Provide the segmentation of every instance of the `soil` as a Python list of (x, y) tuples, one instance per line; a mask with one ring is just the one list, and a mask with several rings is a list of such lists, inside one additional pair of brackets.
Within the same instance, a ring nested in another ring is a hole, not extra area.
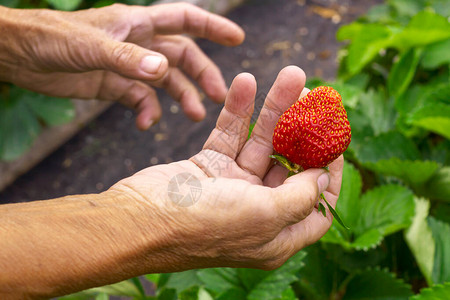
[[(135, 128), (133, 111), (122, 106), (115, 104), (81, 131), (67, 143), (6, 189), (0, 195), (0, 203), (20, 202), (53, 198), (71, 194), (97, 193), (105, 190), (117, 181), (151, 165), (166, 163), (186, 159), (198, 152), (214, 127), (218, 115), (222, 107), (204, 99), (208, 114), (204, 121), (197, 123), (188, 120), (182, 113), (178, 105), (163, 91), (159, 91), (158, 95), (163, 108), (163, 119), (146, 132), (141, 132)], [(355, 0), (317, 0), (313, 1), (297, 0), (255, 0), (247, 2), (226, 16), (243, 27), (246, 33), (246, 41), (240, 46), (229, 49), (204, 40), (197, 40), (199, 45), (221, 69), (228, 84), (240, 72), (250, 72), (256, 77), (258, 85), (255, 114), (259, 110), (270, 87), (279, 72), (283, 67), (291, 64), (301, 66), (308, 76), (318, 76), (331, 81), (335, 76), (337, 66), (336, 55), (340, 45), (334, 37), (340, 25), (350, 22), (368, 10), (372, 5), (380, 3), (380, 0), (359, 1)]]

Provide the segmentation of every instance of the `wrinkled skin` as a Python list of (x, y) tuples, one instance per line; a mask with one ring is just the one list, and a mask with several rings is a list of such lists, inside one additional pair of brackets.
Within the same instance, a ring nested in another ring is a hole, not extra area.
[[(179, 101), (186, 115), (196, 121), (203, 119), (206, 113), (197, 90), (188, 77), (196, 81), (210, 99), (219, 103), (223, 102), (227, 89), (219, 68), (208, 58), (190, 38), (180, 35), (184, 33), (208, 39), (226, 46), (236, 46), (244, 40), (244, 31), (234, 23), (220, 16), (212, 14), (190, 4), (174, 4), (143, 7), (118, 4), (102, 8), (68, 12), (41, 10), (8, 9), (0, 6), (0, 32), (2, 36), (0, 43), (0, 81), (12, 82), (22, 87), (52, 96), (117, 101), (137, 110), (137, 127), (143, 130), (148, 128), (151, 121), (157, 122), (161, 115), (161, 110), (154, 87), (164, 88), (175, 100)], [(144, 58), (149, 56), (161, 58), (160, 66), (153, 72), (146, 72), (142, 66)]]

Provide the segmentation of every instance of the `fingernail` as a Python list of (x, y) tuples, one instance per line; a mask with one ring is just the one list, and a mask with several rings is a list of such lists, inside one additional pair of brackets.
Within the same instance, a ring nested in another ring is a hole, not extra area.
[(162, 63), (163, 59), (159, 56), (147, 56), (143, 58), (141, 62), (141, 69), (147, 73), (151, 73), (152, 74), (157, 73)]
[(146, 131), (148, 129), (153, 125), (154, 121), (150, 119), (147, 124), (146, 127)]
[(319, 194), (324, 192), (327, 188), (329, 184), (330, 179), (329, 178), (329, 174), (326, 172), (319, 176), (318, 181)]

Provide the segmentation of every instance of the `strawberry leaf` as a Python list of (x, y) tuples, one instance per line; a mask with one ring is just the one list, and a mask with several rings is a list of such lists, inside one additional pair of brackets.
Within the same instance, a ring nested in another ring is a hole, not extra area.
[(450, 294), (450, 282), (447, 282), (443, 284), (439, 284), (420, 290), (420, 294), (414, 296), (409, 299), (413, 300), (432, 300), (443, 299), (447, 299)]
[(299, 252), (288, 260), (284, 265), (277, 269), (272, 271), (265, 271), (261, 270), (240, 268), (241, 269), (223, 268), (206, 269), (198, 271), (198, 277), (209, 290), (217, 295), (216, 299), (278, 299), (283, 298), (291, 283), (297, 280), (296, 274), (304, 265), (302, 261), (306, 254), (303, 252)]
[(380, 186), (371, 190), (360, 196), (361, 188), (361, 177), (358, 171), (350, 164), (346, 163), (344, 167), (342, 189), (337, 203), (336, 210), (347, 222), (350, 229), (347, 233), (335, 221), (332, 226), (325, 236), (321, 240), (324, 242), (339, 244), (347, 249), (366, 250), (376, 247), (383, 240), (384, 236), (388, 235), (405, 228), (409, 225), (414, 214), (414, 204), (413, 195), (411, 191), (404, 187), (399, 185), (388, 185)]
[(443, 41), (432, 44), (426, 47), (421, 63), (423, 67), (429, 69), (433, 69), (438, 67), (443, 64), (450, 63), (450, 51), (447, 50), (450, 49), (450, 39), (448, 39)]
[(431, 199), (438, 199), (445, 202), (450, 203), (450, 167), (448, 166), (439, 169), (423, 186), (420, 192), (420, 194)]
[(394, 64), (388, 78), (388, 86), (389, 94), (396, 98), (403, 94), (410, 84), (412, 80), (414, 75), (421, 56), (424, 50), (420, 48), (412, 48), (401, 55), (399, 60)]
[(424, 199), (415, 198), (415, 215), (411, 225), (404, 234), (405, 240), (416, 260), (419, 268), (427, 281), (428, 285), (432, 283), (431, 276), (433, 265), (435, 248), (435, 244), (433, 239), (431, 230), (427, 222), (427, 217), (429, 213), (430, 202), (428, 200)]
[(352, 280), (348, 283), (345, 294), (345, 299), (349, 299), (353, 300), (360, 299), (387, 299), (408, 299), (413, 294), (409, 285), (403, 282), (403, 280), (397, 278), (392, 274), (387, 271), (374, 269), (376, 270), (370, 270), (364, 271), (355, 275)]
[(431, 217), (428, 218), (428, 223), (431, 229), (434, 241), (435, 241), (435, 246), (434, 261), (432, 273), (432, 279), (434, 283), (439, 283), (450, 282), (450, 255), (448, 255), (450, 252), (450, 242), (449, 238), (450, 234), (450, 224), (444, 222)]
[(429, 103), (424, 106), (416, 111), (409, 117), (408, 121), (412, 124), (419, 127), (423, 128), (441, 135), (450, 140), (450, 131), (447, 129), (450, 128), (450, 105), (442, 103)]
[[(348, 230), (350, 228), (346, 226), (342, 220), (339, 215), (335, 210), (328, 202), (322, 193), (320, 196), (325, 202), (328, 208), (333, 216), (339, 224), (343, 227)], [(323, 213), (326, 218), (326, 214), (324, 210)]]
[(402, 180), (411, 186), (420, 185), (429, 180), (438, 169), (439, 168), (439, 164), (433, 161), (428, 161), (418, 160), (414, 161), (408, 160), (402, 160), (396, 157), (393, 157), (389, 159), (382, 159), (375, 162), (368, 162), (363, 165), (373, 171), (377, 173), (389, 176), (393, 176), (398, 178)]

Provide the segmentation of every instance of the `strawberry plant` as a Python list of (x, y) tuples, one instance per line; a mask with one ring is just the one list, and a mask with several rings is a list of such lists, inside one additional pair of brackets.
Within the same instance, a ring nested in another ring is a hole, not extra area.
[(154, 274), (68, 296), (62, 299), (108, 299), (108, 295), (124, 295), (139, 299), (410, 299), (450, 299), (450, 69), (450, 7), (447, 0), (389, 0), (384, 4), (376, 6), (358, 20), (339, 29), (337, 39), (347, 42), (339, 52), (340, 66), (336, 81), (327, 83), (319, 79), (310, 80), (306, 86), (330, 85), (340, 93), (352, 128), (351, 142), (345, 154), (346, 161), (341, 192), (336, 209), (350, 229), (346, 230), (334, 221), (328, 233), (317, 243), (301, 251), (280, 268), (272, 271), (220, 268), (197, 270), (168, 274)]

